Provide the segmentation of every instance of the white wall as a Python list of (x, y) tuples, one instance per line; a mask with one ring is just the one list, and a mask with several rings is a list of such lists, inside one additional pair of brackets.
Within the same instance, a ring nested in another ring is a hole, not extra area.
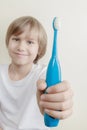
[(87, 96), (87, 68), (87, 57), (86, 59), (87, 53), (87, 12), (87, 4), (86, 0), (79, 1), (79, 0), (43, 0), (0, 0), (0, 63), (8, 63), (9, 59), (8, 54), (5, 47), (5, 33), (8, 26), (12, 20), (18, 17), (25, 15), (31, 15), (39, 19), (45, 28), (47, 32), (48, 38), (48, 48), (47, 52), (45, 56), (41, 61), (47, 63), (51, 54), (51, 50), (53, 37), (52, 26), (52, 20), (54, 16), (58, 16), (60, 18), (61, 22), (61, 27), (58, 41), (59, 43), (59, 57), (62, 69), (62, 73), (63, 79), (67, 79), (70, 82), (75, 94), (74, 95), (74, 111), (72, 116), (66, 120), (60, 122), (60, 124), (58, 128), (55, 129), (64, 130), (86, 130), (87, 128), (86, 118), (87, 114), (87, 100), (86, 102)]

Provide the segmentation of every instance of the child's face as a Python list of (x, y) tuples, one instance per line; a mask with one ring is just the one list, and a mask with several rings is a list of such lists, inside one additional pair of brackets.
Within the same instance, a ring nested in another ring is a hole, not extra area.
[(21, 34), (17, 36), (13, 35), (10, 37), (8, 47), (8, 51), (13, 63), (17, 64), (18, 65), (32, 64), (36, 57), (38, 53), (39, 46), (38, 41), (38, 37), (36, 33), (35, 35), (35, 31), (34, 31), (30, 33), (29, 30), (29, 26), (27, 26), (24, 28), (24, 32)]

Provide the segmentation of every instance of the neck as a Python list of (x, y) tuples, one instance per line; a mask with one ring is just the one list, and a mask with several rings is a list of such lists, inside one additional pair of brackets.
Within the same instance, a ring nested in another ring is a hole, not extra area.
[(13, 80), (20, 80), (27, 76), (27, 74), (31, 71), (33, 64), (23, 65), (18, 65), (11, 63), (9, 67), (9, 75), (12, 81)]

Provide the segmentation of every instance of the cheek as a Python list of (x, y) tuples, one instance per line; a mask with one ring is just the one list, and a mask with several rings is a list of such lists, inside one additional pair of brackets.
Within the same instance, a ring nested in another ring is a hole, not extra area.
[(38, 54), (39, 47), (37, 45), (36, 47), (32, 49), (33, 54), (36, 55)]
[(36, 50), (37, 54), (39, 50), (39, 47), (37, 47)]
[(9, 50), (13, 50), (15, 47), (15, 45), (14, 44), (9, 42), (8, 48)]
[(9, 43), (8, 48), (8, 52), (10, 56), (11, 56), (13, 52), (15, 49), (15, 48), (14, 44)]

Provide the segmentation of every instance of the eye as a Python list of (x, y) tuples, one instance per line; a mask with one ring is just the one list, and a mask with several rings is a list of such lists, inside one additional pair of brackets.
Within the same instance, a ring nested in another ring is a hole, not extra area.
[(28, 44), (34, 44), (34, 42), (30, 40), (29, 42), (28, 40)]
[(21, 40), (20, 39), (15, 37), (13, 38), (12, 39), (12, 40), (17, 41)]

